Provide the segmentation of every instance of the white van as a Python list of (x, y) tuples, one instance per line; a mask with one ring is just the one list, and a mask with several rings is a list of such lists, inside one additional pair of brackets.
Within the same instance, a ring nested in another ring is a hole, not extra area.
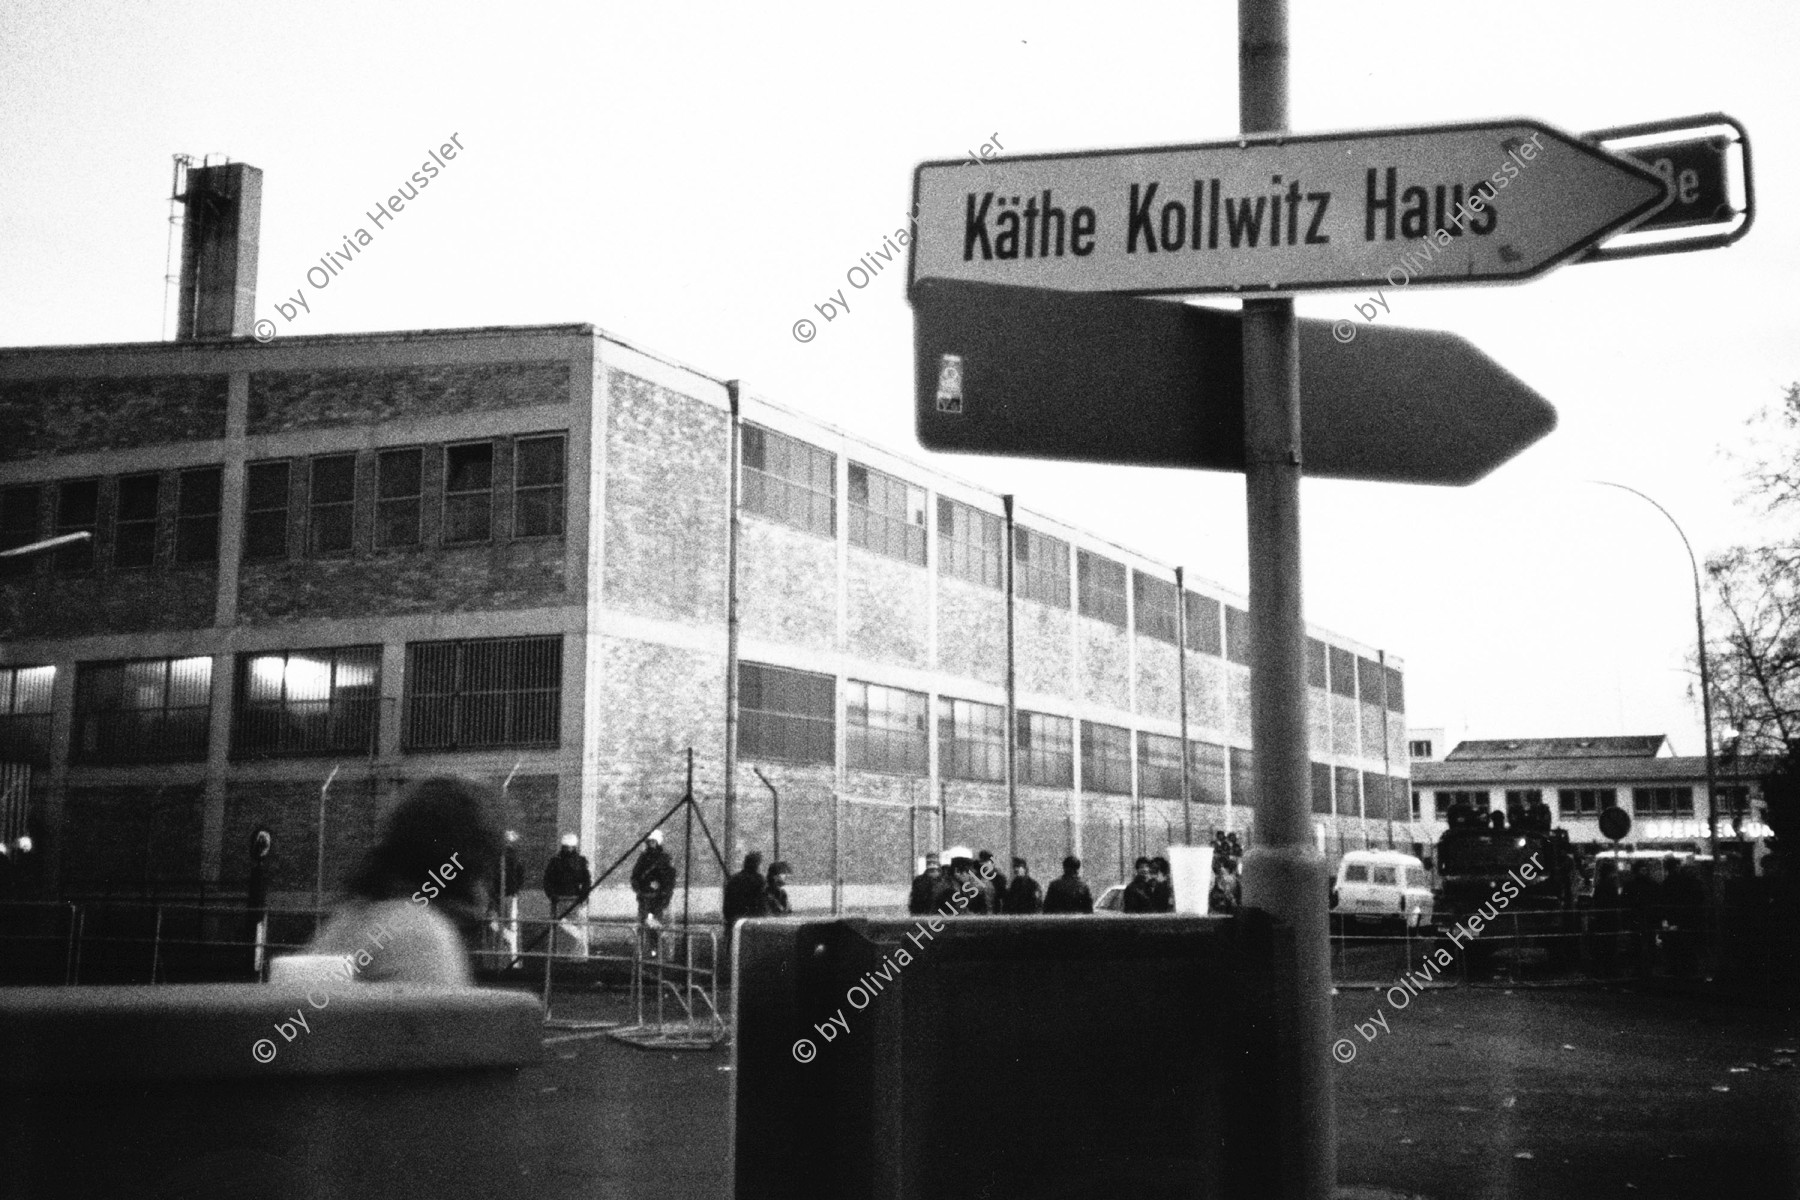
[(1430, 926), (1433, 914), (1433, 896), (1429, 873), (1419, 858), (1389, 850), (1352, 850), (1343, 855), (1331, 894), (1331, 915), (1341, 921), (1403, 924), (1410, 929)]

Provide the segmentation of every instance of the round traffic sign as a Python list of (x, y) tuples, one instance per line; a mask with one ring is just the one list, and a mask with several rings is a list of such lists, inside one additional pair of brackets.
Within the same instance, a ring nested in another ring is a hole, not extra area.
[(1618, 807), (1612, 807), (1601, 811), (1599, 818), (1599, 826), (1602, 834), (1615, 841), (1622, 839), (1629, 833), (1632, 823), (1630, 815), (1623, 809)]

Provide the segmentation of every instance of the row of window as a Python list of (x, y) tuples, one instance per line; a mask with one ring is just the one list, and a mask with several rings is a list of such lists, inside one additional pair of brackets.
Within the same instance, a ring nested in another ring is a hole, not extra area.
[[(565, 527), (566, 436), (555, 433), (471, 442), (383, 449), (362, 457), (353, 452), (252, 462), (246, 465), (243, 558), (254, 561), (349, 555), (356, 547), (359, 522), (370, 528), (369, 543), (378, 550), (421, 546), (426, 536), (426, 503), (429, 496), (441, 517), (437, 542), (448, 547), (493, 541), (496, 507), (510, 502), (512, 538), (559, 536)], [(59, 548), (52, 556), (52, 571), (78, 575), (104, 565), (114, 571), (145, 570), (157, 564), (162, 543), (176, 565), (217, 562), (221, 503), (221, 467), (210, 467), (0, 488), (0, 549), (27, 544), (43, 536), (46, 513), (50, 535), (89, 532), (89, 539)], [(510, 465), (504, 476), (495, 469), (500, 461)]]
[[(149, 570), (166, 554), (177, 564), (205, 564), (217, 561), (221, 503), (221, 468), (211, 466), (176, 471), (135, 474), (112, 479), (104, 490), (99, 478), (10, 486), (0, 490), (0, 550), (28, 544), (45, 538), (86, 532), (88, 538), (58, 547), (50, 556), (52, 570), (65, 574), (86, 573), (101, 562), (98, 544), (104, 518), (110, 525), (108, 564), (116, 571)], [(29, 571), (33, 564), (30, 559), (4, 560), (9, 575)], [(168, 546), (159, 555), (159, 542)]]
[[(744, 758), (830, 765), (836, 758), (836, 681), (833, 676), (753, 663), (739, 663), (739, 752)], [(928, 774), (930, 695), (858, 680), (845, 682), (845, 765), (852, 769), (921, 777)], [(1181, 799), (1183, 750), (1181, 739), (1085, 720), (1079, 723), (1082, 790), (1130, 796), (1136, 767), (1136, 794), (1146, 797)], [(1001, 783), (1005, 779), (1006, 711), (1003, 706), (938, 695), (936, 713), (940, 778)], [(1066, 788), (1075, 786), (1075, 719), (1019, 709), (1014, 715), (1018, 780), (1025, 785)], [(1238, 803), (1247, 803), (1253, 768), (1248, 750), (1191, 740), (1185, 746), (1191, 798), (1220, 805), (1226, 802), (1227, 778)]]
[[(1658, 816), (1694, 816), (1694, 788), (1690, 786), (1632, 787), (1632, 804), (1634, 814)], [(1619, 807), (1619, 788), (1568, 788), (1557, 789), (1555, 795), (1557, 811), (1560, 816), (1595, 816), (1607, 809)], [(1490, 809), (1490, 792), (1483, 790), (1440, 790), (1433, 793), (1436, 815), (1443, 819), (1456, 804), (1468, 805), (1479, 813)], [(1544, 802), (1544, 789), (1511, 789), (1504, 792), (1506, 810), (1510, 819), (1515, 819), (1534, 805)]]
[[(555, 747), (560, 735), (562, 638), (553, 636), (408, 643), (400, 743), (408, 751)], [(373, 754), (382, 714), (380, 646), (360, 646), (240, 654), (237, 658), (231, 740), (232, 756)], [(213, 684), (213, 658), (199, 656), (79, 664), (77, 668), (71, 761), (84, 765), (203, 760), (207, 756)], [(54, 667), (0, 668), (0, 756), (42, 762), (48, 757)]]
[[(1184, 639), (1188, 649), (1250, 665), (1251, 645), (1248, 613), (1079, 547), (1076, 552), (1075, 598), (1079, 614), (1126, 629), (1128, 622), (1127, 586), (1131, 591), (1138, 634), (1174, 645)], [(828, 539), (836, 536), (836, 459), (831, 453), (785, 435), (746, 422), (742, 432), (743, 507), (748, 511)], [(927, 490), (861, 463), (848, 463), (848, 543), (919, 567), (927, 563)], [(1005, 527), (1001, 517), (939, 495), (936, 507), (940, 574), (996, 589), (1004, 589)], [(1071, 598), (1069, 543), (1024, 527), (1014, 528), (1014, 594), (1051, 607), (1068, 609)], [(1325, 644), (1312, 639), (1314, 685), (1346, 695), (1404, 711), (1399, 672), (1331, 646), (1328, 666)]]
[(1323, 815), (1362, 816), (1368, 819), (1405, 821), (1413, 818), (1409, 780), (1315, 761), (1311, 763), (1311, 796), (1313, 813)]

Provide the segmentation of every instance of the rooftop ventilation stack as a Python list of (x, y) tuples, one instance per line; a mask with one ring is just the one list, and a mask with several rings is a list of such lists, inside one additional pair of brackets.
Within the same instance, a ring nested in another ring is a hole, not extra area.
[(262, 172), (248, 164), (227, 162), (217, 165), (188, 166), (183, 172), (185, 187), (175, 195), (185, 206), (176, 337), (178, 341), (242, 337), (251, 334), (254, 315)]

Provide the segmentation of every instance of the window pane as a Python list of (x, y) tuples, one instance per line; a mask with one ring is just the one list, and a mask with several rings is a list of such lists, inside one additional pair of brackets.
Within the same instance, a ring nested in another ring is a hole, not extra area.
[(1126, 624), (1126, 570), (1124, 565), (1085, 550), (1077, 550), (1079, 613), (1124, 628)]
[(849, 467), (850, 501), (847, 512), (850, 543), (883, 555), (921, 566), (926, 560), (924, 490), (861, 464), (851, 463)]
[(184, 471), (179, 476), (178, 515), (176, 535), (176, 562), (181, 563), (208, 563), (217, 561), (222, 472), (220, 468), (212, 467)]
[(746, 510), (823, 537), (835, 537), (835, 456), (790, 437), (746, 423), (742, 429), (741, 464), (743, 468), (742, 505)]
[(1187, 646), (1190, 650), (1217, 656), (1223, 653), (1220, 603), (1212, 598), (1189, 592), (1185, 594)]
[(853, 681), (846, 684), (846, 764), (851, 767), (893, 773), (924, 774), (927, 764), (926, 697), (922, 694)]
[(413, 643), (408, 645), (407, 722), (404, 749), (473, 749), (506, 746), (555, 745), (560, 739), (560, 712), (562, 641), (560, 636), (501, 639), (485, 639), (448, 643)]
[(1140, 571), (1133, 571), (1133, 580), (1136, 630), (1140, 635), (1175, 644), (1179, 634), (1177, 608), (1179, 594), (1173, 582), (1148, 575)]
[(1177, 738), (1141, 732), (1137, 734), (1138, 761), (1138, 793), (1143, 796), (1172, 799), (1182, 799), (1182, 768), (1181, 741)]
[(564, 532), (565, 495), (564, 474), (564, 436), (555, 435), (521, 439), (517, 444), (517, 457), (515, 465), (515, 537), (553, 536)]
[(199, 657), (176, 660), (147, 660), (82, 666), (77, 677), (73, 755), (77, 763), (120, 763), (144, 761), (191, 761), (205, 758), (207, 741), (211, 658)]
[(1002, 781), (1005, 777), (1005, 708), (970, 701), (939, 697), (939, 749), (940, 773), (943, 777), (982, 781)]
[(1019, 597), (1065, 610), (1070, 606), (1069, 546), (1067, 542), (1015, 525), (1015, 592)]
[(1131, 765), (1130, 733), (1126, 729), (1084, 721), (1082, 725), (1083, 787), (1086, 791), (1128, 795), (1131, 791)]
[(1248, 612), (1231, 605), (1225, 605), (1225, 635), (1226, 651), (1229, 661), (1243, 665), (1251, 665), (1252, 653), (1250, 620)]
[(449, 446), (446, 451), (446, 490), (451, 493), (458, 493), (490, 490), (492, 481), (493, 446), (489, 443)]
[(561, 434), (528, 438), (522, 438), (517, 442), (516, 481), (518, 487), (561, 486), (564, 482), (564, 439)]
[(91, 570), (94, 564), (94, 535), (96, 531), (98, 502), (98, 480), (67, 481), (59, 485), (57, 491), (55, 534), (59, 536), (84, 531), (91, 535), (84, 540), (59, 547), (54, 551), (53, 564), (57, 573), (81, 573)]
[(1016, 738), (1017, 763), (1021, 782), (1032, 785), (1064, 788), (1073, 786), (1073, 721), (1069, 718), (1019, 711)]
[(287, 557), (287, 528), (289, 465), (286, 461), (250, 463), (246, 476), (246, 525), (244, 539), (244, 558), (251, 560), (275, 560)]
[(1327, 650), (1329, 662), (1330, 678), (1330, 691), (1334, 694), (1347, 697), (1355, 697), (1356, 657), (1348, 651), (1335, 646), (1328, 646)]
[(113, 539), (114, 567), (121, 569), (147, 568), (154, 564), (160, 478), (156, 473), (123, 478), (119, 481)]
[(352, 550), (355, 485), (355, 455), (339, 455), (313, 459), (310, 466), (309, 553), (315, 556), (346, 554)]
[(745, 662), (739, 665), (739, 751), (744, 757), (786, 761), (830, 763), (835, 761), (835, 679), (828, 676)]
[(1221, 805), (1226, 804), (1226, 754), (1223, 746), (1200, 741), (1189, 742), (1190, 766), (1190, 793), (1195, 801)]

